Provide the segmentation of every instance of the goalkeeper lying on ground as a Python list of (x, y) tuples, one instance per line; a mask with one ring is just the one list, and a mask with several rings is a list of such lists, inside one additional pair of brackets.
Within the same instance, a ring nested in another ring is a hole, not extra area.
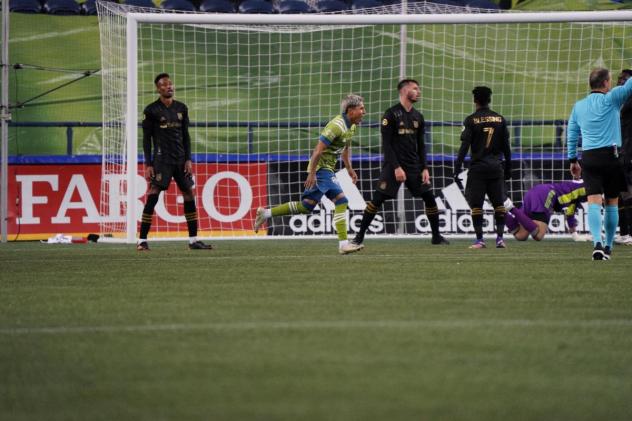
[(524, 195), (522, 207), (518, 209), (508, 197), (504, 204), (507, 211), (506, 218), (506, 226), (508, 230), (518, 241), (525, 241), (530, 236), (537, 241), (542, 240), (547, 232), (549, 221), (554, 212), (564, 213), (568, 229), (575, 241), (589, 241), (589, 237), (579, 235), (576, 231), (577, 222), (575, 215), (578, 204), (586, 201), (586, 192), (582, 180), (568, 181), (535, 185)]

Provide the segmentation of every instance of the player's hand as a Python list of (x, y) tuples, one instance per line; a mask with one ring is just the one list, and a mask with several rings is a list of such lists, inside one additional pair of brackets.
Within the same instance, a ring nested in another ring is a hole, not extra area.
[(310, 173), (307, 178), (304, 184), (304, 186), (306, 189), (310, 189), (316, 186), (316, 174), (314, 173)]
[(185, 175), (192, 175), (192, 161), (190, 160), (186, 160), (184, 166), (184, 171)]
[(155, 174), (153, 166), (146, 166), (145, 169), (145, 177), (146, 181), (150, 181), (154, 178)]
[(425, 184), (430, 184), (430, 176), (429, 171), (428, 169), (424, 169), (421, 174), (422, 176), (422, 183)]
[(356, 184), (358, 179), (356, 172), (351, 168), (347, 168), (347, 171), (352, 180), (353, 183)]
[(574, 162), (570, 164), (570, 172), (574, 179), (578, 179), (582, 177), (581, 176), (582, 170), (580, 165), (578, 162)]
[(462, 190), (463, 190), (463, 186), (461, 176), (460, 178), (460, 173), (459, 171), (455, 171), (452, 176), (453, 179), (457, 186)]
[(398, 167), (394, 170), (394, 174), (397, 182), (401, 182), (399, 183), (406, 181), (406, 175), (405, 171), (400, 167)]

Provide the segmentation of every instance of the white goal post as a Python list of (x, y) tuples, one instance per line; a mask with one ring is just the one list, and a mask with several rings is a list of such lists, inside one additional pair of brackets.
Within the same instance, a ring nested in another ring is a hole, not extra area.
[[(276, 188), (273, 183), (297, 183), (293, 171), (300, 169), (317, 138), (318, 126), (336, 114), (341, 93), (355, 92), (366, 97), (369, 114), (360, 128), (359, 144), (362, 174), (358, 201), (371, 197), (374, 176), (380, 167), (379, 120), (382, 112), (397, 101), (396, 84), (401, 74), (421, 80), (422, 98), (418, 107), (432, 127), (431, 152), (435, 179), (443, 188), (437, 195), (442, 209), (453, 209), (452, 221), (447, 218), (443, 227), (448, 234), (467, 233), (447, 195), (455, 188), (448, 183), (461, 120), (473, 111), (470, 90), (479, 83), (493, 87), (492, 107), (513, 123), (512, 138), (516, 160), (540, 159), (543, 164), (520, 166), (515, 170), (520, 180), (509, 189), (518, 201), (531, 184), (565, 179), (558, 162), (565, 153), (563, 134), (565, 120), (573, 103), (587, 91), (588, 69), (600, 64), (616, 72), (632, 65), (629, 23), (632, 19), (632, 11), (517, 13), (485, 13), (457, 8), (441, 14), (417, 14), (415, 9), (397, 12), (396, 6), (381, 13), (321, 15), (262, 15), (159, 12), (99, 2), (104, 82), (104, 151), (108, 146), (108, 136), (116, 137), (119, 156), (111, 151), (104, 152), (104, 176), (100, 207), (113, 221), (103, 225), (103, 233), (134, 243), (145, 185), (139, 179), (139, 116), (152, 95), (149, 75), (161, 72), (173, 73), (182, 60), (196, 60), (196, 66), (175, 71), (176, 98), (195, 107), (201, 130), (196, 145), (212, 142), (224, 135), (211, 133), (221, 127), (248, 131), (248, 151), (233, 153), (231, 148), (200, 149), (196, 150), (216, 167), (220, 158), (243, 167), (228, 184), (217, 201), (245, 193), (234, 186), (257, 170), (255, 163), (287, 159), (282, 175), (270, 172), (262, 177), (266, 186), (261, 189), (267, 197), (251, 203), (276, 204), (297, 188)], [(374, 231), (378, 234), (420, 234), (426, 232), (420, 204), (400, 206), (399, 210), (385, 210), (398, 227)], [(293, 235), (332, 233), (322, 226), (329, 223), (326, 218), (316, 223), (309, 220), (272, 222), (284, 229), (269, 229), (268, 234)], [(200, 229), (208, 235), (228, 238), (249, 236), (254, 210), (250, 208), (237, 229)], [(345, 67), (348, 61), (357, 64), (358, 69), (334, 74), (352, 82), (329, 86), (332, 70), (323, 64), (323, 74), (318, 76), (318, 58), (338, 61), (331, 66)], [(212, 58), (223, 54), (221, 61), (235, 63), (235, 82), (248, 80), (248, 94), (232, 92), (219, 81), (230, 81), (232, 67)], [(373, 71), (380, 63), (394, 61), (401, 46), (408, 51), (403, 69)], [(278, 92), (293, 91), (316, 97), (314, 92), (328, 92), (315, 106)], [(234, 51), (230, 36), (222, 39), (208, 31), (244, 32), (244, 44)], [(171, 224), (155, 228), (161, 237), (181, 236), (175, 215)], [(289, 126), (308, 133), (312, 144), (285, 132)], [(400, 40), (392, 33), (378, 28), (408, 25)], [(203, 94), (227, 91), (219, 106)], [(338, 27), (352, 32), (342, 34), (315, 36), (315, 31), (336, 31)], [(234, 109), (235, 122), (220, 113), (222, 108)], [(272, 132), (254, 140), (253, 127)], [(210, 81), (191, 71), (212, 73), (216, 81)], [(180, 54), (188, 42), (197, 45), (197, 50)], [(402, 231), (402, 216), (415, 220)], [(199, 207), (205, 199), (206, 189), (197, 192)], [(297, 60), (292, 69), (281, 68), (286, 60)], [(354, 45), (326, 54), (336, 44)], [(300, 68), (304, 73), (295, 78), (286, 72)], [(271, 34), (311, 34), (306, 36), (267, 36)], [(215, 114), (203, 109), (204, 105), (221, 110)], [(369, 139), (372, 146), (364, 151), (363, 139)], [(249, 104), (256, 104), (256, 112), (244, 109)], [(303, 121), (290, 118), (294, 109)], [(273, 146), (276, 140), (293, 149)], [(166, 42), (172, 50), (160, 50)], [(208, 169), (207, 177), (212, 178), (214, 169)], [(298, 183), (302, 183), (303, 175), (298, 171)], [(360, 33), (353, 28), (371, 28)], [(484, 45), (472, 44), (471, 37)], [(118, 103), (124, 110), (114, 111)]]

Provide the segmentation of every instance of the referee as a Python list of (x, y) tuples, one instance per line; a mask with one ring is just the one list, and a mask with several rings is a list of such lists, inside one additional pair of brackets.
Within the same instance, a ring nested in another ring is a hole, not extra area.
[[(596, 68), (590, 73), (589, 82), (591, 93), (586, 97), (576, 102), (570, 115), (567, 131), (567, 146), (571, 174), (576, 178), (582, 177), (586, 187), (588, 207), (588, 225), (593, 239), (594, 247), (592, 260), (609, 260), (618, 223), (618, 197), (620, 192), (627, 190), (623, 169), (619, 157), (621, 141), (620, 109), (632, 92), (632, 77), (623, 85), (611, 89), (611, 76), (607, 68)], [(578, 163), (577, 145), (580, 134), (582, 138), (582, 163)], [(605, 197), (605, 211), (602, 217), (602, 193)], [(602, 224), (605, 231), (605, 247), (602, 241)]]
[(137, 251), (149, 251), (147, 237), (151, 226), (153, 213), (161, 192), (168, 188), (173, 178), (182, 194), (184, 201), (184, 214), (187, 222), (190, 249), (212, 249), (212, 245), (207, 245), (197, 239), (198, 220), (194, 194), (192, 190), (194, 183), (192, 173), (191, 148), (191, 141), (188, 129), (189, 121), (188, 110), (185, 104), (174, 99), (174, 86), (168, 74), (162, 73), (157, 75), (154, 81), (159, 97), (156, 101), (145, 107), (142, 125), (143, 129), (143, 145), (145, 164), (145, 177), (149, 184), (146, 201), (142, 215), (139, 240), (137, 246)]
[(459, 183), (459, 174), (467, 152), (471, 149), (471, 159), (465, 194), (471, 209), (472, 222), (476, 237), (475, 243), (469, 247), (477, 250), (486, 247), (483, 237), (483, 205), (486, 194), (494, 207), (494, 215), (496, 227), (496, 248), (506, 248), (503, 238), (503, 233), (505, 225), (504, 188), (504, 180), (511, 178), (511, 153), (509, 143), (509, 134), (504, 117), (489, 108), (492, 93), (491, 89), (485, 86), (474, 87), (472, 92), (476, 110), (464, 120), (460, 147), (454, 168), (454, 178)]
[(384, 162), (381, 174), (372, 200), (368, 202), (363, 214), (360, 229), (352, 242), (358, 245), (362, 244), (367, 230), (381, 206), (386, 200), (395, 198), (402, 182), (404, 183), (413, 197), (421, 197), (425, 205), (425, 211), (431, 227), (432, 235), (431, 243), (437, 245), (450, 243), (439, 233), (439, 213), (435, 198), (431, 189), (430, 176), (426, 161), (426, 154), (424, 141), (425, 123), (423, 115), (412, 106), (420, 97), (420, 90), (419, 83), (412, 79), (404, 79), (399, 82), (397, 86), (400, 102), (387, 110), (384, 115), (381, 124), (381, 132), (384, 155)]

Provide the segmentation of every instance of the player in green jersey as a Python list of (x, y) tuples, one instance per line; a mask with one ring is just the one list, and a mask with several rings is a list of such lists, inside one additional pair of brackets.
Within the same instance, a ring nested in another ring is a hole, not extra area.
[(352, 94), (347, 96), (342, 100), (341, 107), (342, 113), (330, 120), (321, 133), (317, 144), (312, 153), (308, 167), (308, 175), (304, 184), (305, 188), (300, 201), (288, 202), (269, 209), (258, 208), (253, 231), (257, 232), (267, 219), (279, 216), (311, 213), (324, 195), (334, 203), (335, 207), (333, 220), (338, 234), (340, 254), (348, 254), (360, 250), (363, 246), (350, 243), (347, 238), (347, 228), (346, 213), (348, 205), (348, 200), (335, 176), (335, 167), (340, 156), (353, 182), (357, 182), (357, 176), (351, 165), (350, 154), (351, 139), (356, 132), (357, 126), (365, 115), (364, 99), (360, 96)]

